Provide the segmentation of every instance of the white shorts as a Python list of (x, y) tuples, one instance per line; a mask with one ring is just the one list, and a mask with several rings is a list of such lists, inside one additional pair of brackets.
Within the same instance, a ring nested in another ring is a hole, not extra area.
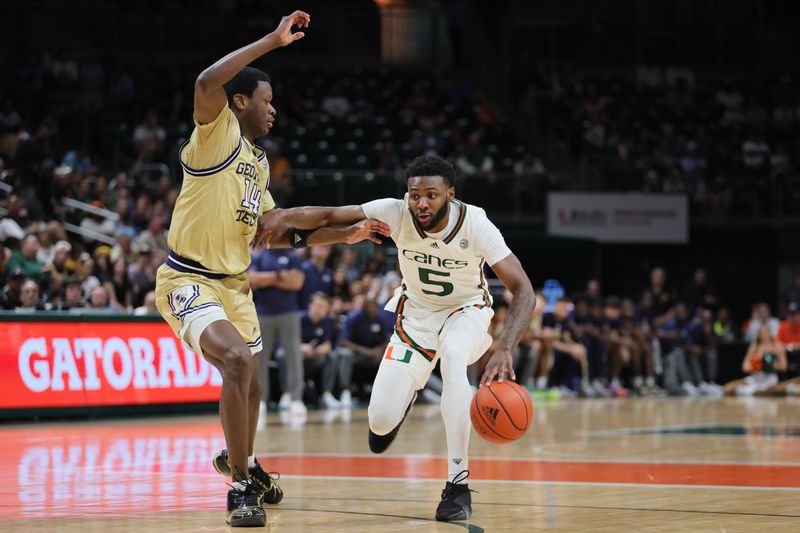
[(481, 305), (474, 305), (453, 309), (434, 311), (412, 307), (408, 301), (398, 316), (394, 331), (381, 362), (382, 365), (396, 365), (410, 372), (415, 380), (417, 389), (424, 387), (439, 358), (448, 356), (439, 352), (443, 339), (448, 336), (464, 337), (473, 336), (478, 332), (484, 333), (476, 337), (482, 339), (468, 347), (472, 352), (468, 355), (467, 364), (471, 364), (477, 361), (491, 345), (491, 338), (487, 331), (494, 311), (489, 307)]

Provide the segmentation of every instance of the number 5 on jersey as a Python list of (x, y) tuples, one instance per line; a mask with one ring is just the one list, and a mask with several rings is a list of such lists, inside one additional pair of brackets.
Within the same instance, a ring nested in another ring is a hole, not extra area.
[(454, 291), (454, 287), (451, 282), (434, 279), (434, 276), (445, 277), (450, 277), (450, 273), (423, 268), (419, 268), (419, 277), (422, 284), (435, 286), (442, 289), (438, 291), (422, 289), (422, 292), (428, 295), (441, 296), (441, 297), (449, 295)]

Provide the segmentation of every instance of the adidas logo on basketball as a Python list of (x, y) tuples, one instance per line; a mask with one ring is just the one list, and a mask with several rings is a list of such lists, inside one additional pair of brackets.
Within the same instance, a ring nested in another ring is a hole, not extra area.
[(487, 406), (482, 406), (482, 410), (484, 415), (488, 418), (493, 425), (496, 423), (496, 419), (500, 409)]

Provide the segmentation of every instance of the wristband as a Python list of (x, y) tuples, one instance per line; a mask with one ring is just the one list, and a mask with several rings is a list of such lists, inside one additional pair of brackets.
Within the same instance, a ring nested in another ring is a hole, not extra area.
[(289, 230), (289, 240), (291, 248), (303, 248), (307, 247), (307, 239), (311, 233), (311, 231), (303, 230), (292, 227)]

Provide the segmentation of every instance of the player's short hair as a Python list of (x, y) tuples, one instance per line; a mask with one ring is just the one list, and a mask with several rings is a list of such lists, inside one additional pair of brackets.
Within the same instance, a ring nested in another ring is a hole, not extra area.
[(232, 102), (235, 94), (241, 94), (251, 98), (260, 81), (271, 83), (271, 79), (267, 73), (259, 69), (251, 67), (245, 67), (223, 86), (226, 94), (229, 106)]
[(411, 177), (430, 176), (441, 176), (447, 183), (449, 187), (455, 186), (457, 176), (457, 172), (454, 166), (444, 159), (435, 155), (424, 155), (414, 159), (406, 168), (404, 173), (407, 182)]

